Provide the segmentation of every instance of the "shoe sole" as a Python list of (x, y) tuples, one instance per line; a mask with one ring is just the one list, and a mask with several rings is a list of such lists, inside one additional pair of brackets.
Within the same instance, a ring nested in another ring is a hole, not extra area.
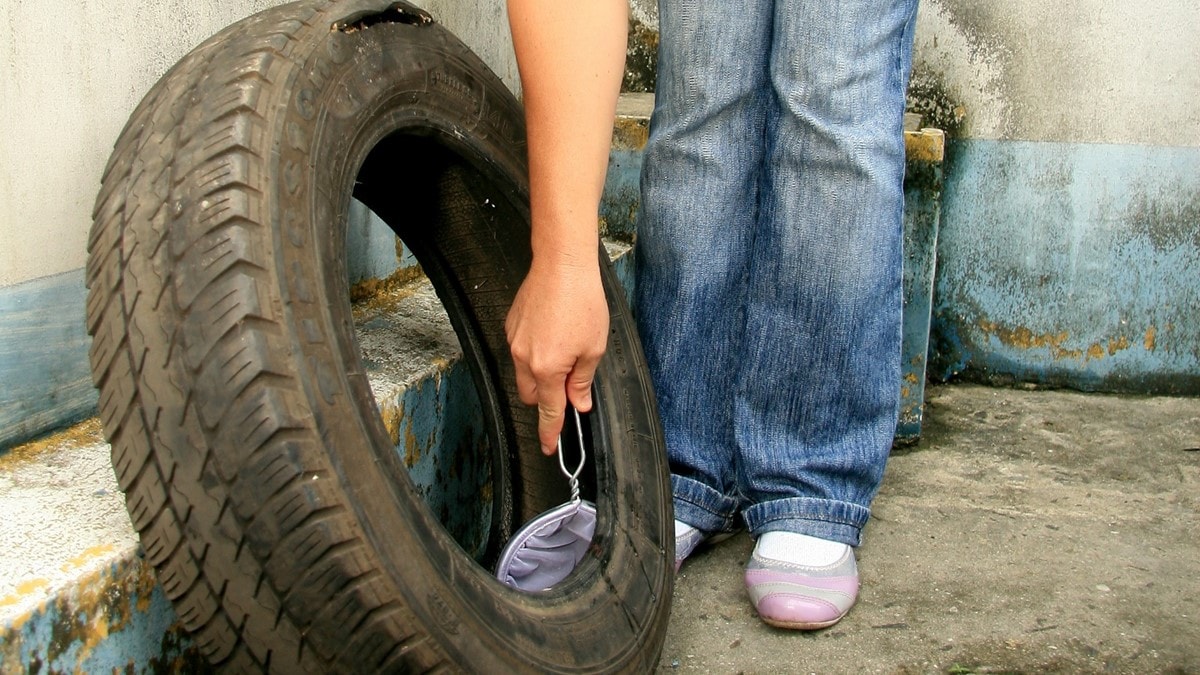
[(786, 621), (768, 618), (760, 615), (760, 619), (765, 623), (769, 625), (777, 628), (793, 630), (820, 630), (832, 626), (840, 621), (844, 617), (839, 617), (830, 621), (818, 622), (796, 622)]

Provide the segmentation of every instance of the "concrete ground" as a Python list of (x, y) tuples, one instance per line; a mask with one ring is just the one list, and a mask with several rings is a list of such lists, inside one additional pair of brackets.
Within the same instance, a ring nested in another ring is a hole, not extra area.
[[(741, 570), (752, 548), (748, 536), (740, 536), (688, 559), (679, 576), (659, 673), (963, 673), (1032, 672), (1199, 673), (1200, 664), (1200, 398), (1138, 398), (955, 385), (930, 388), (921, 444), (894, 452), (859, 554), (862, 588), (859, 603), (842, 623), (821, 632), (799, 633), (769, 628), (754, 616), (742, 586)], [(82, 651), (65, 655), (66, 662), (87, 664), (88, 650), (110, 649), (113, 663), (126, 663), (134, 649), (115, 636), (157, 649), (173, 616), (136, 554), (137, 545), (108, 462), (108, 452), (93, 421), (0, 459), (0, 506), (7, 518), (0, 535), (0, 626), (24, 624), (25, 628), (0, 639), (0, 672), (20, 672), (31, 663), (26, 652), (64, 624), (54, 621), (57, 605), (39, 615), (37, 609), (72, 585), (80, 587), (67, 604), (76, 633), (53, 633), (54, 641), (75, 640)], [(110, 589), (135, 611), (106, 604)]]
[(769, 628), (754, 615), (742, 586), (741, 572), (753, 542), (744, 534), (690, 558), (677, 580), (672, 619), (659, 672), (750, 673), (960, 673), (1037, 672), (1200, 673), (1200, 399), (1122, 397), (956, 385), (930, 388), (921, 444), (894, 452), (859, 553), (862, 586), (858, 604), (841, 623), (821, 632), (799, 633)]

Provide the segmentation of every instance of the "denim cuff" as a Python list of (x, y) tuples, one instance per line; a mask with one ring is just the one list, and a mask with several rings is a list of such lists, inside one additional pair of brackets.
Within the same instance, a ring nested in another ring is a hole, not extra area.
[(672, 474), (671, 479), (674, 498), (675, 518), (708, 533), (732, 531), (735, 527), (738, 507), (738, 501), (731, 497), (723, 495), (710, 487), (695, 480)]
[(783, 531), (794, 532), (855, 546), (860, 545), (861, 531), (869, 517), (870, 512), (868, 508), (852, 503), (818, 498), (796, 497), (763, 502), (747, 508), (742, 514), (751, 535), (755, 537), (770, 531)]

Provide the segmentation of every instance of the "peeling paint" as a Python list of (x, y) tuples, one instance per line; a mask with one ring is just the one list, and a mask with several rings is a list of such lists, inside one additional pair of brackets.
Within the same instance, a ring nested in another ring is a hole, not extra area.
[(1200, 394), (1200, 322), (1180, 320), (1200, 305), (1200, 286), (1188, 272), (1200, 266), (1200, 213), (1195, 213), (1200, 184), (1200, 149), (1056, 144), (959, 139), (950, 144), (931, 351), (931, 371), (937, 379), (955, 377), (995, 384), (1028, 383), (1099, 391), (1176, 394)]
[(905, 211), (904, 216), (903, 265), (902, 368), (901, 395), (896, 433), (896, 441), (902, 444), (916, 441), (920, 434), (924, 410), (924, 393), (934, 278), (937, 255), (943, 183), (943, 166), (945, 135), (940, 129), (905, 131), (906, 162), (904, 184)]
[(157, 583), (152, 570), (139, 556), (118, 561), (94, 573), (80, 577), (72, 587), (57, 594), (33, 611), (0, 628), (0, 672), (90, 673), (97, 672), (196, 672), (205, 668), (202, 656), (192, 645)]
[(978, 328), (985, 337), (992, 337), (1005, 345), (1025, 350), (1046, 348), (1054, 359), (1080, 358), (1083, 354), (1082, 350), (1064, 348), (1063, 344), (1067, 342), (1069, 337), (1068, 333), (1064, 332), (1036, 334), (1025, 326), (1007, 327), (985, 319), (979, 319)]
[(468, 369), (461, 360), (453, 360), (433, 375), (404, 390), (397, 401), (381, 401), (382, 408), (395, 407), (400, 411), (402, 443), (395, 448), (401, 456), (417, 491), (451, 536), (469, 553), (478, 558), (486, 551), (491, 527), (491, 456), (490, 445), (483, 430), (483, 413)]

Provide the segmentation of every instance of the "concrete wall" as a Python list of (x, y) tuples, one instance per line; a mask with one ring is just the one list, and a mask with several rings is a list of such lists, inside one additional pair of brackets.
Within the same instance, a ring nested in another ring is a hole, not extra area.
[[(215, 3), (178, 0), (81, 2), (66, 6), (41, 0), (10, 0), (0, 4), (0, 23), (6, 32), (0, 43), (4, 63), (0, 73), (0, 168), (0, 288), (82, 268), (90, 213), (105, 160), (131, 110), (154, 82), (186, 52), (231, 22), (282, 2), (278, 0), (224, 0)], [(471, 45), (507, 83), (516, 87), (518, 79), (502, 0), (467, 2), (431, 0), (419, 3)]]
[(1200, 2), (1176, 0), (1125, 3), (1114, 0), (1022, 0), (1005, 4), (965, 0), (927, 0), (920, 9), (912, 97), (940, 125), (951, 130), (942, 218), (932, 367), (942, 378), (961, 376), (988, 381), (1019, 381), (1102, 390), (1200, 393), (1200, 274), (1200, 79)]
[(915, 48), (917, 81), (940, 80), (947, 96), (965, 108), (961, 137), (1048, 142), (1124, 144), (1195, 147), (1200, 144), (1200, 35), (1200, 3), (1186, 0), (1148, 0), (1139, 4), (1108, 0), (1019, 0), (1007, 3), (990, 3), (977, 0), (925, 0), (921, 7)]

